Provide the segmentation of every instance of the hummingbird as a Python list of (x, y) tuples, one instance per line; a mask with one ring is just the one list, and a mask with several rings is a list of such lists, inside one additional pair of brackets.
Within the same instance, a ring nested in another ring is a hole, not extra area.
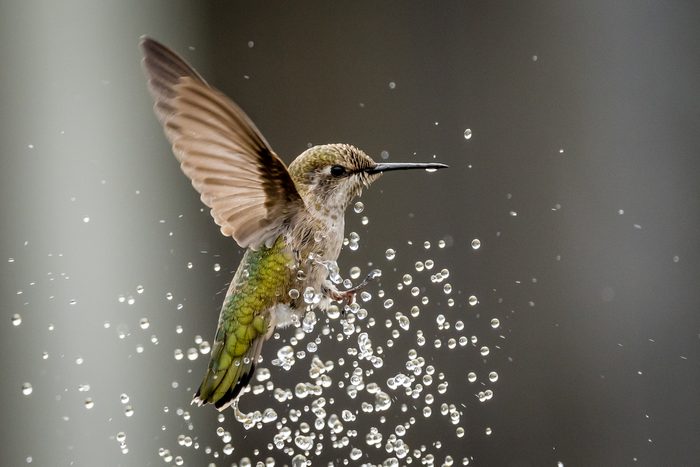
[(154, 101), (154, 109), (183, 172), (191, 181), (223, 235), (232, 237), (245, 252), (223, 301), (207, 370), (191, 402), (198, 405), (213, 404), (220, 412), (233, 403), (252, 378), (264, 342), (270, 338), (276, 328), (288, 325), (314, 307), (324, 311), (334, 302), (353, 302), (357, 291), (377, 274), (372, 274), (358, 286), (341, 291), (328, 276), (337, 272), (337, 261), (344, 238), (344, 211), (351, 201), (386, 171), (410, 169), (440, 169), (448, 166), (440, 163), (377, 163), (360, 149), (348, 144), (328, 144), (311, 147), (302, 153), (287, 167), (275, 153), (257, 127), (238, 105), (206, 82), (202, 76), (181, 57), (163, 44), (145, 36), (139, 41), (143, 56), (142, 63)]

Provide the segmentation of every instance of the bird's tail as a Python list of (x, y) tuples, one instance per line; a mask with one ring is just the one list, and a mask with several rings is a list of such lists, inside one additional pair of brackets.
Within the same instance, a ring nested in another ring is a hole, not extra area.
[[(235, 400), (242, 390), (246, 387), (253, 375), (265, 338), (265, 334), (258, 334), (250, 341), (246, 342), (236, 338), (235, 333), (226, 333), (225, 326), (220, 325), (217, 334), (207, 372), (192, 401), (193, 404), (201, 405), (211, 403), (220, 411), (224, 411)], [(248, 350), (236, 351), (246, 347)]]

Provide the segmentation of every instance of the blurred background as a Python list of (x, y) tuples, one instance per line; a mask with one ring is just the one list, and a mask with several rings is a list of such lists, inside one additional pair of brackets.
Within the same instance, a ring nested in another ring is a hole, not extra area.
[[(699, 163), (700, 135), (700, 5), (693, 2), (353, 2), (27, 1), (0, 1), (0, 260), (3, 422), (1, 465), (246, 465), (327, 464), (567, 466), (588, 465), (693, 465), (700, 456), (700, 254)], [(346, 232), (359, 236), (358, 248), (345, 247), (339, 261), (344, 277), (379, 266), (385, 272), (359, 316), (327, 317), (318, 312), (315, 330), (286, 329), (266, 345), (254, 392), (243, 395), (240, 409), (251, 417), (267, 414), (255, 427), (245, 427), (245, 416), (188, 405), (206, 366), (222, 296), (242, 253), (232, 240), (222, 237), (177, 164), (152, 111), (136, 43), (146, 33), (180, 52), (214, 85), (240, 103), (287, 164), (311, 144), (352, 142), (380, 161), (445, 161), (449, 171), (389, 173), (362, 196), (363, 209), (348, 209)], [(286, 345), (295, 351), (296, 362), (287, 372), (275, 360)], [(358, 351), (360, 333), (369, 335), (374, 360)], [(324, 363), (325, 381), (312, 371), (314, 354)]]

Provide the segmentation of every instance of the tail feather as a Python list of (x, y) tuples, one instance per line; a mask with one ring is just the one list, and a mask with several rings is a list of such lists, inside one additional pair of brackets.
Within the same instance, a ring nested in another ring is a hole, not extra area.
[(251, 343), (244, 355), (231, 358), (227, 354), (222, 341), (216, 345), (205, 377), (193, 398), (192, 404), (200, 405), (211, 403), (220, 411), (224, 410), (235, 400), (250, 381), (253, 375), (262, 349), (262, 345), (265, 339), (265, 335), (258, 335)]

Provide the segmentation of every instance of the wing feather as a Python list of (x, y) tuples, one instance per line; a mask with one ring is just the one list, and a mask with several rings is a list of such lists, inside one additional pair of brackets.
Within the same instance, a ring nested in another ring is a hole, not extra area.
[(202, 202), (211, 208), (211, 214), (224, 235), (233, 237), (240, 246), (256, 249), (265, 244), (270, 245), (294, 220), (294, 216), (303, 206), (303, 202), (285, 165), (273, 151), (258, 129), (242, 110), (222, 93), (208, 85), (198, 72), (170, 49), (150, 38), (142, 38), (143, 65), (149, 80), (149, 88), (155, 100), (154, 109), (184, 173), (190, 178), (195, 189), (200, 193)]

